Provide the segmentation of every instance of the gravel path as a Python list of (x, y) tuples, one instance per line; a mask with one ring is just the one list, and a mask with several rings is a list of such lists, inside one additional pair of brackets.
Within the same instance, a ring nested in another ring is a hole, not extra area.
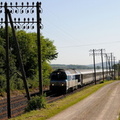
[(94, 93), (90, 96), (80, 102), (65, 110), (53, 117), (48, 120), (117, 120), (118, 116), (120, 112), (120, 81), (116, 81), (103, 87), (96, 92)]

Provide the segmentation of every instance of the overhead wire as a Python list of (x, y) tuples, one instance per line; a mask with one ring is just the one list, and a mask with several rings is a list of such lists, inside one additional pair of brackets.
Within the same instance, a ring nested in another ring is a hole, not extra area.
[[(53, 27), (57, 30), (63, 34), (61, 35), (65, 35), (63, 36), (67, 37), (72, 40), (74, 39), (75, 40), (79, 38), (76, 38), (73, 36), (67, 31), (65, 31), (65, 26), (64, 27), (61, 23), (61, 21), (59, 25), (56, 25), (54, 22), (48, 21), (49, 22), (45, 21), (45, 24), (47, 24), (48, 27), (48, 25), (51, 26), (53, 29)], [(51, 11), (46, 8), (47, 12), (48, 11), (47, 15), (48, 13), (51, 17), (51, 15), (58, 21), (60, 21), (61, 18), (52, 11)], [(63, 25), (67, 25), (67, 23), (66, 23)], [(46, 18), (46, 20), (47, 20), (47, 19)], [(46, 25), (44, 25), (44, 26), (45, 26)], [(66, 26), (66, 27), (67, 27), (68, 26)], [(47, 31), (47, 33), (48, 33), (48, 32)]]
[(99, 43), (89, 44), (78, 45), (70, 46), (63, 46), (58, 48), (63, 48), (76, 47), (89, 46), (95, 45), (99, 45), (104, 44), (102, 45), (107, 44), (111, 44), (120, 42), (120, 41), (114, 41), (112, 42)]

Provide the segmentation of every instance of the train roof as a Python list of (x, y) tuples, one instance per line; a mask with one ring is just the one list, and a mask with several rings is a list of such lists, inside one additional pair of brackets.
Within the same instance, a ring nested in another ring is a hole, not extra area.
[[(88, 70), (82, 69), (58, 69), (52, 72), (63, 72), (67, 74), (67, 75), (74, 74), (83, 74), (94, 73), (94, 69), (86, 69)], [(96, 72), (102, 72), (102, 69), (96, 69)], [(106, 71), (105, 69), (104, 71)]]
[(68, 75), (73, 74), (81, 74), (80, 71), (79, 71), (75, 69), (58, 69), (52, 72), (64, 72)]

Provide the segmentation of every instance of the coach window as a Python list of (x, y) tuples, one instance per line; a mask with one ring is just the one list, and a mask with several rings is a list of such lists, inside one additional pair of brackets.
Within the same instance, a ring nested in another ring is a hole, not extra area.
[(71, 80), (71, 76), (67, 76), (67, 80)]
[(75, 78), (75, 79), (79, 80), (77, 81), (80, 82), (80, 75), (76, 75)]
[(75, 80), (75, 75), (73, 75), (72, 78), (72, 80)]

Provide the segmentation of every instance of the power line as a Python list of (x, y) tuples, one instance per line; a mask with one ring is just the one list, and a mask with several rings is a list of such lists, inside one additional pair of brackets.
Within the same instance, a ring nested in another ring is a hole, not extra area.
[(120, 41), (116, 41), (114, 42), (110, 42), (112, 43), (108, 42), (102, 43), (90, 44), (77, 45), (71, 46), (66, 46), (60, 47), (58, 48), (63, 48), (76, 47), (89, 46), (96, 45), (107, 44), (111, 44), (120, 42)]

